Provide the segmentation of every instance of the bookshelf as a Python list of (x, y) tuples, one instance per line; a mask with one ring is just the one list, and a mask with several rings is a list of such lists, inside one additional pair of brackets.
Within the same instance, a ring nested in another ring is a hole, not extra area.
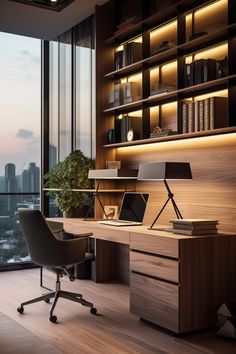
[[(101, 144), (105, 149), (123, 146), (148, 144), (153, 142), (184, 139), (208, 135), (225, 134), (236, 130), (236, 108), (235, 104), (236, 92), (236, 69), (233, 63), (236, 50), (236, 18), (233, 0), (193, 1), (178, 0), (165, 2), (149, 1), (138, 1), (138, 15), (122, 26), (121, 20), (127, 1), (116, 1), (111, 0), (109, 5), (112, 14), (111, 21), (107, 26), (106, 36), (100, 46), (104, 49), (104, 67), (101, 71), (103, 78), (101, 88), (103, 92), (100, 109), (100, 113), (104, 121), (104, 128), (101, 139)], [(209, 97), (227, 97), (227, 118), (213, 131), (205, 128), (201, 131), (192, 131), (186, 132), (183, 128), (183, 105), (186, 100), (193, 102), (202, 101), (207, 102)], [(140, 131), (135, 133), (133, 139), (129, 141), (125, 133), (121, 134), (124, 129), (133, 130), (132, 125), (135, 117), (135, 125), (137, 126), (136, 111), (140, 120), (138, 124)], [(156, 127), (172, 134), (167, 136), (159, 136), (153, 137), (152, 133)], [(187, 85), (186, 78), (187, 65), (192, 67), (194, 77)], [(114, 129), (116, 138), (112, 142), (108, 140), (108, 133), (109, 129)], [(131, 48), (132, 56), (131, 63), (124, 49)], [(128, 127), (124, 128), (123, 119), (129, 117)], [(119, 62), (117, 63), (116, 52), (119, 52)], [(132, 96), (132, 86), (137, 88)], [(123, 98), (116, 101), (117, 95)], [(140, 58), (140, 47), (142, 54)], [(156, 9), (159, 2), (159, 9)]]

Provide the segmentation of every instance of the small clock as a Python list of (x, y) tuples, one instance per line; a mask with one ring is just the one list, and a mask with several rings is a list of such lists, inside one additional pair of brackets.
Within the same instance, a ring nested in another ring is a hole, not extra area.
[(127, 133), (127, 141), (129, 142), (133, 141), (134, 135), (134, 133), (132, 129), (130, 129)]

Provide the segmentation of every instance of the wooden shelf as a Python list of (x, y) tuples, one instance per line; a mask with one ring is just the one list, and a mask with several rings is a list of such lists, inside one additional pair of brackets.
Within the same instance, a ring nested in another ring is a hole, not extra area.
[[(125, 189), (101, 189), (101, 190), (99, 189), (98, 193), (111, 193), (109, 192), (115, 193), (113, 192), (121, 193), (125, 192)], [(71, 191), (76, 192), (85, 192), (83, 193), (93, 192), (91, 193), (98, 191), (95, 189), (71, 189)], [(44, 191), (61, 191), (61, 189), (53, 188), (43, 188)]]
[(143, 100), (143, 103), (149, 104), (153, 104), (158, 103), (159, 105), (167, 102), (174, 101), (176, 98), (177, 100), (177, 95), (178, 91), (177, 90), (175, 91), (168, 92), (164, 93), (161, 93), (156, 95), (150, 96), (147, 98)]
[(113, 36), (109, 37), (105, 42), (108, 44), (112, 44), (116, 41), (125, 39), (141, 30), (142, 28), (151, 29), (152, 26), (158, 25), (176, 17), (176, 14), (179, 8), (181, 11), (190, 9), (194, 6), (198, 6), (207, 2), (204, 0), (179, 0), (178, 2), (160, 11), (158, 11), (153, 15), (136, 23), (130, 24), (125, 27), (121, 29), (116, 31)]
[(178, 93), (182, 93), (188, 95), (188, 97), (190, 93), (192, 95), (197, 95), (201, 93), (202, 93), (202, 91), (210, 90), (210, 89), (214, 88), (214, 92), (215, 91), (225, 88), (227, 85), (228, 80), (236, 79), (236, 75), (231, 75), (229, 76), (228, 76), (213, 80), (199, 84), (194, 85), (189, 87), (186, 87), (182, 89), (177, 90)]
[(139, 109), (143, 106), (142, 105), (143, 100), (139, 100), (127, 104), (114, 107), (107, 109), (102, 112), (106, 113), (117, 112), (123, 113), (121, 112), (126, 112), (131, 111), (135, 109)]
[(120, 143), (110, 144), (103, 145), (104, 148), (114, 148), (125, 147), (143, 145), (157, 143), (186, 139), (198, 137), (210, 136), (224, 134), (232, 133), (236, 133), (236, 127), (226, 127), (228, 128), (223, 128), (212, 130), (197, 132), (181, 134), (172, 135), (163, 137), (154, 138), (138, 140), (130, 142), (124, 142)]
[(228, 86), (227, 85), (228, 80), (236, 80), (236, 74), (230, 75), (225, 77), (195, 85), (181, 89), (165, 93), (161, 93), (156, 95), (150, 96), (142, 100), (132, 102), (128, 104), (118, 106), (107, 109), (102, 112), (107, 113), (112, 113), (116, 112), (119, 113), (133, 111), (134, 109), (138, 109), (142, 108), (143, 104), (151, 104), (149, 105), (158, 104), (162, 104), (168, 102), (173, 101), (177, 98), (178, 94), (182, 94), (186, 97), (194, 96), (199, 95), (207, 91), (207, 92), (214, 88), (214, 92), (224, 88)]
[(104, 75), (105, 78), (114, 79), (116, 77), (118, 78), (132, 73), (137, 71), (141, 69), (143, 64), (144, 60), (143, 60), (136, 62), (130, 65), (124, 67), (118, 70), (113, 71)]

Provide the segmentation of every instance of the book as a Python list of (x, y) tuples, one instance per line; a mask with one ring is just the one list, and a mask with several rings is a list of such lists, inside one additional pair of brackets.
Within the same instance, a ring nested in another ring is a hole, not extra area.
[(188, 106), (187, 108), (188, 104), (187, 103), (183, 103), (182, 108), (182, 119), (183, 133), (188, 133)]
[(194, 130), (195, 132), (199, 131), (199, 101), (195, 101), (194, 104)]
[(132, 64), (138, 61), (142, 60), (142, 43), (138, 42), (129, 42), (124, 45), (125, 59), (125, 66), (131, 65)]
[(204, 100), (204, 112), (203, 116), (205, 117), (203, 117), (204, 123), (204, 130), (209, 130), (210, 128), (210, 122), (209, 107), (209, 98), (208, 98)]
[(191, 102), (187, 104), (188, 108), (187, 112), (188, 116), (188, 133), (194, 132), (194, 104), (195, 103)]
[(196, 225), (188, 224), (181, 224), (173, 223), (173, 227), (174, 229), (189, 230), (206, 230), (210, 229), (210, 230), (214, 229), (218, 229), (215, 227), (219, 224), (215, 223), (211, 223), (205, 224), (207, 223), (201, 224), (194, 224)]
[(199, 103), (199, 131), (203, 131), (204, 129), (204, 100), (200, 100)]
[(216, 69), (217, 67), (217, 61), (214, 59), (204, 59), (202, 63), (203, 67), (202, 66), (203, 74), (203, 81), (201, 82), (205, 82), (216, 79), (217, 73)]
[(115, 70), (119, 70), (119, 69), (123, 68), (125, 63), (124, 62), (124, 50), (118, 50), (120, 51), (116, 51), (115, 54)]
[(141, 97), (141, 88), (139, 83), (135, 82), (128, 82), (123, 84), (123, 103), (125, 104), (133, 102), (139, 100)]
[(173, 219), (169, 221), (171, 222), (169, 223), (182, 224), (193, 225), (197, 225), (202, 224), (200, 225), (207, 224), (218, 224), (219, 222), (219, 220), (209, 219)]
[(181, 234), (191, 236), (197, 236), (212, 235), (216, 235), (218, 232), (218, 230), (213, 228), (214, 229), (202, 230), (194, 230), (178, 229), (172, 228), (172, 232), (176, 234)]
[(224, 97), (210, 97), (209, 100), (209, 129), (215, 129), (224, 127), (228, 126), (228, 98)]
[(185, 64), (184, 67), (184, 86), (186, 87), (190, 86), (190, 82), (191, 68), (190, 64)]

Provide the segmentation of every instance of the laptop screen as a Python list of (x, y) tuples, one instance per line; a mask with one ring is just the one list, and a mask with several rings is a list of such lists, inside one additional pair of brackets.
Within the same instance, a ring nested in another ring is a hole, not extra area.
[(142, 222), (143, 220), (149, 195), (148, 193), (130, 193), (126, 192), (124, 196), (119, 216), (119, 220)]

